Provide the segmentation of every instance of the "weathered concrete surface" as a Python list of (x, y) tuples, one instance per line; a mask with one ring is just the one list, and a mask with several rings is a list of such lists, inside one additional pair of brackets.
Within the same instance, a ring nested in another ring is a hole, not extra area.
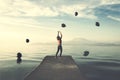
[(79, 68), (78, 67), (71, 56), (64, 56), (56, 58), (53, 56), (46, 56), (43, 60), (41, 64), (32, 72), (23, 80), (85, 80), (80, 72)]

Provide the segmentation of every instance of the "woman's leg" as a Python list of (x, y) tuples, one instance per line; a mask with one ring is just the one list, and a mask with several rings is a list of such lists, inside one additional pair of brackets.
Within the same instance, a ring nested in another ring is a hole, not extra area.
[(63, 52), (62, 46), (60, 46), (60, 56), (62, 56), (62, 50)]
[(58, 46), (56, 54), (56, 58), (57, 57), (59, 50), (59, 46)]

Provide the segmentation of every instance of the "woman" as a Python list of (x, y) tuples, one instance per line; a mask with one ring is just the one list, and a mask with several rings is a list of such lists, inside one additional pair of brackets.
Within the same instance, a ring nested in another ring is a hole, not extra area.
[(56, 54), (56, 58), (60, 50), (60, 58), (62, 55), (62, 34), (59, 30), (57, 36), (58, 46)]

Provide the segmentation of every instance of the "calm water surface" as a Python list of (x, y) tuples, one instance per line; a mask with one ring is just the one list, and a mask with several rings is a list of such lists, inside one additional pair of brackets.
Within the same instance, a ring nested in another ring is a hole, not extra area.
[[(89, 80), (120, 80), (120, 47), (118, 46), (89, 46), (71, 45), (63, 45), (64, 49), (63, 55), (72, 55), (74, 59), (78, 65), (83, 75)], [(38, 46), (40, 45), (36, 46), (35, 46), (29, 49), (25, 53), (23, 50), (22, 55), (23, 55), (21, 63), (18, 64), (17, 61), (16, 54), (18, 53), (14, 52), (9, 52), (1, 53), (0, 60), (0, 80), (23, 80), (26, 75), (28, 74), (38, 66), (41, 62), (43, 58), (47, 55), (55, 55), (56, 49), (56, 45), (44, 45)], [(87, 50), (91, 53), (87, 56), (83, 56), (83, 52), (86, 50)], [(31, 50), (32, 49), (34, 50)]]

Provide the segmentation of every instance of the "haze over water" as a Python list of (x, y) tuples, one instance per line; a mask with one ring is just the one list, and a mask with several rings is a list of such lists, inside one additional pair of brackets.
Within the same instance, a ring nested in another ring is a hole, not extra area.
[[(119, 80), (120, 78), (119, 73), (120, 75), (120, 50), (119, 52), (120, 47), (118, 46), (110, 46), (112, 47), (106, 46), (97, 46), (73, 45), (63, 45), (64, 50), (63, 55), (69, 55), (73, 56), (74, 59), (78, 65), (82, 74), (89, 80), (107, 80), (105, 79), (113, 80)], [(53, 44), (47, 45), (43, 45), (43, 44), (40, 46), (36, 45), (32, 46), (35, 47), (38, 52), (32, 53), (22, 53), (23, 57), (22, 56), (22, 61), (19, 65), (17, 62), (17, 59), (16, 54), (18, 53), (13, 52), (9, 53), (5, 53), (0, 56), (0, 80), (23, 80), (26, 75), (27, 75), (37, 67), (41, 62), (44, 57), (48, 55), (55, 55), (57, 45), (51, 45)], [(83, 56), (83, 52), (86, 50), (87, 50), (91, 53), (87, 56)]]

